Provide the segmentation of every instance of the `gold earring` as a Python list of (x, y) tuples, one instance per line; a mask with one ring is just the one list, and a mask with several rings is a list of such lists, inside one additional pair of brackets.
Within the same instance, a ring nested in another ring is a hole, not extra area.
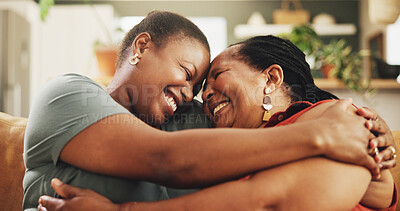
[(269, 121), (269, 120), (271, 117), (270, 109), (271, 110), (273, 106), (271, 103), (271, 97), (268, 95), (271, 93), (271, 89), (267, 87), (265, 87), (264, 92), (265, 95), (263, 101), (263, 107), (265, 111), (263, 117), (263, 121)]
[(139, 56), (137, 52), (135, 55), (134, 55), (129, 58), (129, 63), (132, 65), (136, 65), (138, 63), (140, 59), (137, 57)]

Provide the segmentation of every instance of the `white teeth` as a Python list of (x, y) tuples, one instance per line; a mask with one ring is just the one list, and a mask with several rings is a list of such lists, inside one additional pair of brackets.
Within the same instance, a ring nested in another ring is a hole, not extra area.
[(221, 109), (227, 105), (228, 105), (228, 102), (225, 102), (220, 104), (214, 109), (213, 114), (214, 115)]
[(164, 95), (165, 98), (170, 106), (172, 107), (174, 113), (177, 109), (177, 106), (174, 99), (171, 97)]

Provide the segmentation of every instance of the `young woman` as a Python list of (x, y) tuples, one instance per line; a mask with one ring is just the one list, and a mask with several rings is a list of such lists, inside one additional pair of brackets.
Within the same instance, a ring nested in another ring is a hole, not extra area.
[[(71, 74), (55, 78), (47, 84), (33, 105), (28, 122), (26, 133), (24, 157), (27, 170), (24, 180), (24, 209), (36, 209), (38, 196), (45, 194), (57, 196), (50, 184), (50, 179), (57, 177), (70, 184), (94, 190), (110, 198), (115, 202), (160, 200), (170, 198), (164, 187), (156, 184), (166, 185), (174, 187), (202, 187), (243, 176), (250, 173), (273, 166), (317, 155), (324, 155), (334, 159), (366, 166), (376, 175), (379, 171), (379, 166), (369, 154), (370, 138), (372, 148), (389, 137), (384, 135), (379, 139), (374, 139), (370, 129), (374, 131), (381, 122), (372, 121), (340, 111), (340, 106), (333, 107), (324, 115), (311, 121), (283, 127), (262, 130), (228, 129), (214, 129), (192, 130), (170, 133), (163, 132), (155, 128), (181, 109), (185, 102), (190, 102), (207, 73), (209, 62), (209, 48), (205, 37), (195, 25), (181, 16), (167, 12), (152, 12), (138, 25), (131, 30), (123, 41), (117, 72), (106, 92), (88, 78)], [(330, 127), (333, 123), (338, 126)]]

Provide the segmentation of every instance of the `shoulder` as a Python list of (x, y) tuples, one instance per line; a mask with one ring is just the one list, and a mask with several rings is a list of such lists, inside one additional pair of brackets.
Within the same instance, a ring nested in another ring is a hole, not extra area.
[[(297, 119), (297, 122), (305, 121), (314, 119), (322, 115), (325, 111), (338, 102), (338, 100), (326, 100), (318, 102), (317, 103), (313, 105)], [(348, 110), (351, 111), (355, 111), (355, 108), (353, 107), (349, 107)]]
[(102, 87), (92, 80), (85, 76), (80, 75), (78, 74), (74, 74), (70, 73), (72, 74), (67, 74), (58, 76), (53, 78), (47, 82), (41, 90), (41, 95), (45, 94), (54, 95), (61, 94), (69, 91), (86, 89), (88, 88), (101, 90), (105, 91)]
[[(89, 78), (78, 74), (74, 74), (70, 73), (70, 74), (61, 75), (53, 78), (48, 81), (41, 89), (39, 93), (34, 97), (34, 99), (31, 111), (41, 110), (44, 108), (56, 107), (62, 105), (66, 106), (78, 101), (79, 100), (98, 97), (108, 98), (107, 92), (98, 84)], [(78, 105), (82, 106), (81, 101)]]
[(58, 76), (50, 80), (35, 97), (29, 115), (25, 135), (25, 147), (24, 156), (26, 161), (27, 167), (35, 166), (52, 160), (56, 165), (60, 152), (66, 143), (83, 130), (98, 121), (108, 116), (116, 114), (129, 114), (129, 111), (120, 105), (99, 85), (87, 77), (76, 74), (65, 74), (67, 75)]

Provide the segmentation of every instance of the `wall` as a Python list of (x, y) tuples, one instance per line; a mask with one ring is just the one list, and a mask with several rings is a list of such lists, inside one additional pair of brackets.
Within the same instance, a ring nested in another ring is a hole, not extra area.
[[(272, 16), (273, 11), (281, 7), (281, 1), (275, 0), (214, 0), (216, 1), (204, 0), (196, 1), (186, 0), (174, 1), (135, 0), (131, 1), (93, 1), (96, 3), (108, 3), (114, 6), (116, 14), (120, 16), (144, 16), (150, 11), (157, 9), (162, 10), (174, 11), (185, 16), (222, 16), (228, 20), (227, 26), (228, 34), (228, 44), (232, 44), (240, 41), (233, 36), (233, 30), (236, 25), (246, 23), (251, 14), (255, 11), (261, 12), (268, 23), (273, 23)], [(338, 23), (358, 23), (358, 0), (334, 1), (336, 0), (302, 0), (303, 8), (309, 11), (312, 17), (319, 13), (324, 12), (331, 14), (335, 17)], [(358, 34), (346, 37), (355, 49), (358, 49)], [(58, 0), (58, 4), (76, 4), (78, 1)]]
[[(67, 73), (76, 73), (92, 77), (96, 77), (98, 73), (96, 59), (94, 52), (95, 42), (99, 41), (103, 43), (109, 43), (107, 36), (107, 32), (112, 30), (114, 15), (113, 7), (109, 5), (96, 5), (96, 9), (88, 5), (57, 5), (52, 7), (46, 20), (42, 25), (42, 34), (40, 38), (41, 46), (40, 52), (41, 56), (40, 58), (42, 65), (41, 74), (39, 83), (43, 84), (50, 79), (55, 76)], [(104, 24), (106, 29), (101, 25)]]
[[(400, 113), (398, 109), (400, 108), (400, 89), (395, 89), (391, 90), (379, 90), (377, 94), (368, 101), (356, 95), (344, 90), (330, 90), (341, 97), (353, 97), (357, 105), (365, 106), (369, 106), (377, 111), (388, 123), (392, 130), (400, 130)], [(368, 14), (368, 0), (360, 0), (360, 19), (360, 45), (362, 49), (368, 49), (368, 41), (371, 37), (375, 36), (380, 33), (383, 33), (383, 37), (386, 38), (386, 30), (387, 26), (378, 24), (375, 24), (370, 21)], [(388, 45), (385, 39), (383, 39), (384, 46)], [(368, 73), (368, 66), (366, 65), (365, 67)]]
[[(29, 28), (30, 33), (29, 38), (28, 37), (30, 46), (26, 46), (29, 50), (29, 54), (27, 59), (29, 62), (28, 72), (25, 76), (26, 78), (21, 80), (30, 80), (29, 89), (29, 101), (33, 100), (31, 96), (38, 90), (39, 85), (38, 81), (39, 75), (39, 70), (41, 69), (40, 58), (39, 51), (40, 53), (40, 45), (41, 45), (39, 41), (41, 29), (40, 26), (41, 25), (39, 13), (39, 9), (38, 5), (34, 2), (30, 0), (24, 0), (16, 1), (8, 0), (0, 1), (0, 10), (9, 10), (16, 13), (16, 14), (29, 23), (30, 27)], [(26, 116), (28, 109), (25, 110), (26, 105), (18, 105), (25, 109), (20, 114)], [(14, 25), (10, 27), (18, 28), (19, 26)], [(9, 103), (8, 101), (4, 103)]]
[(400, 130), (400, 114), (399, 110), (400, 106), (400, 89), (386, 90), (379, 90), (377, 94), (370, 98), (366, 99), (360, 96), (349, 91), (349, 90), (336, 89), (334, 90), (328, 90), (336, 95), (340, 98), (349, 98), (349, 97), (353, 98), (355, 105), (361, 107), (366, 106), (375, 109), (378, 113), (388, 124), (391, 130)]

